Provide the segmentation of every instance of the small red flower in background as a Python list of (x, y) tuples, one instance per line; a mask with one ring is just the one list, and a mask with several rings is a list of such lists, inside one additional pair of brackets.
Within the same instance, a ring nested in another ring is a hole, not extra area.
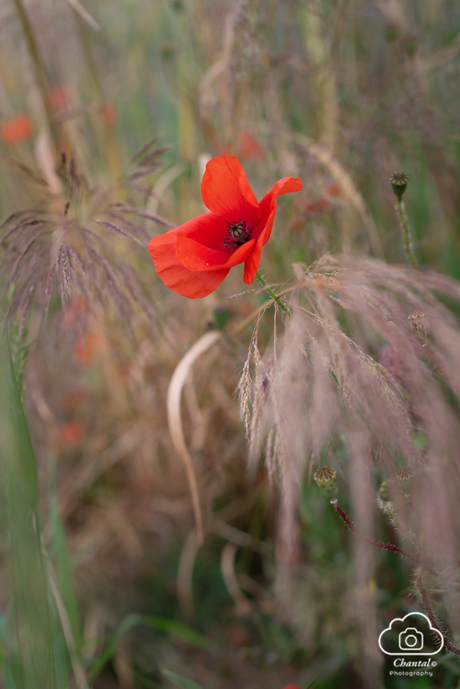
[(158, 274), (167, 287), (187, 298), (200, 298), (209, 294), (219, 286), (234, 266), (245, 262), (244, 281), (248, 285), (254, 280), (261, 258), (262, 248), (269, 240), (277, 207), (277, 195), (298, 191), (303, 187), (299, 178), (287, 177), (279, 180), (259, 203), (248, 182), (244, 171), (236, 157), (221, 155), (211, 160), (207, 165), (201, 184), (202, 200), (211, 212), (205, 213), (162, 235), (153, 238), (149, 243), (149, 250)]
[(331, 183), (326, 189), (326, 194), (333, 197), (338, 196), (341, 194), (341, 186), (336, 183)]
[(101, 106), (101, 115), (103, 120), (106, 125), (111, 126), (117, 121), (117, 110), (112, 104), (108, 103), (103, 103)]
[(289, 684), (282, 688), (285, 689), (302, 689), (299, 685), (295, 684)]
[(242, 130), (237, 136), (236, 143), (228, 144), (224, 144), (218, 148), (221, 155), (234, 155), (238, 158), (249, 160), (261, 160), (264, 156), (264, 151), (256, 137), (252, 133), (247, 130)]
[(305, 205), (305, 209), (304, 209), (307, 214), (315, 214), (328, 209), (330, 205), (326, 199), (319, 198), (318, 200), (309, 202)]
[(71, 445), (75, 444), (83, 437), (84, 429), (81, 423), (73, 421), (68, 421), (63, 423), (60, 430), (62, 440), (67, 444)]
[(257, 139), (248, 131), (244, 130), (238, 135), (237, 148), (238, 156), (242, 158), (255, 160), (259, 160), (263, 158), (264, 154), (263, 150)]
[(17, 114), (11, 118), (0, 123), (0, 134), (2, 139), (8, 144), (14, 146), (27, 140), (32, 136), (33, 130), (32, 122), (28, 116), (24, 114)]
[(53, 85), (50, 89), (48, 95), (50, 107), (54, 110), (60, 110), (66, 108), (70, 103), (72, 99), (72, 89), (66, 85)]
[(318, 199), (316, 203), (317, 209), (319, 211), (328, 209), (330, 205), (328, 201), (325, 199), (321, 198), (319, 199)]
[(103, 348), (104, 340), (102, 333), (102, 331), (96, 329), (95, 331), (87, 330), (85, 334), (77, 339), (76, 348), (76, 355), (77, 359), (81, 364), (89, 366), (94, 362), (95, 354)]
[(300, 544), (296, 543), (290, 547), (285, 543), (281, 543), (277, 548), (276, 553), (277, 560), (282, 563), (292, 565), (296, 565), (302, 563), (304, 558)]

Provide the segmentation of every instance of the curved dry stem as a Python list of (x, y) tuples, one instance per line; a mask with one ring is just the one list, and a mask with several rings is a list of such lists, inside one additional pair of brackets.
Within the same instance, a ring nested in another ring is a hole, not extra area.
[(171, 379), (167, 396), (167, 410), (169, 431), (174, 445), (183, 463), (186, 473), (191, 494), (196, 523), (198, 543), (202, 544), (204, 536), (203, 521), (199, 498), (198, 486), (192, 460), (185, 441), (182, 422), (181, 409), (181, 402), (182, 392), (188, 375), (196, 359), (203, 354), (214, 344), (221, 339), (221, 332), (213, 331), (205, 334), (199, 338), (178, 364)]
[(193, 588), (192, 580), (193, 570), (199, 546), (196, 530), (192, 528), (185, 542), (179, 561), (177, 577), (177, 592), (182, 613), (185, 619), (191, 620), (194, 615)]
[(239, 547), (233, 543), (228, 542), (224, 547), (221, 553), (220, 567), (223, 579), (228, 592), (234, 601), (240, 614), (249, 614), (252, 608), (251, 604), (239, 585), (235, 569), (235, 557)]

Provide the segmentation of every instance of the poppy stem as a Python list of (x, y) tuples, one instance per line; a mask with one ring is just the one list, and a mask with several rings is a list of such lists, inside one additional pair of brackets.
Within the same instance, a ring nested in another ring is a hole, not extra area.
[(291, 313), (289, 309), (275, 293), (272, 289), (268, 287), (266, 281), (261, 274), (259, 270), (257, 270), (256, 275), (259, 281), (265, 288), (265, 290), (270, 296), (286, 314), (291, 315)]
[(403, 232), (404, 243), (407, 256), (414, 270), (418, 270), (418, 265), (412, 250), (411, 246), (409, 225), (405, 213), (405, 208), (400, 195), (397, 200), (397, 204), (396, 208)]
[[(411, 560), (420, 567), (425, 568), (419, 558), (392, 544), (389, 544), (369, 538), (359, 531), (339, 505), (337, 499), (332, 499), (331, 503), (336, 511), (344, 522), (345, 522), (352, 532), (364, 541), (370, 544), (380, 548), (396, 552)], [(426, 570), (434, 576), (438, 576), (437, 572), (427, 568)]]

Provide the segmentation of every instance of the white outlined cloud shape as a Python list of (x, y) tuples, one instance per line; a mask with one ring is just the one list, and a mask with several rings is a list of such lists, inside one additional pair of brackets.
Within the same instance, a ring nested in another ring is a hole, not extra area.
[[(435, 655), (441, 651), (444, 645), (444, 638), (441, 632), (432, 626), (430, 620), (425, 614), (418, 612), (411, 612), (404, 616), (404, 618), (394, 618), (390, 623), (389, 627), (383, 630), (379, 636), (378, 643), (380, 648), (385, 655), (396, 656), (407, 656), (411, 655), (430, 656)], [(422, 624), (427, 627), (428, 630), (437, 634), (440, 638), (440, 646), (434, 651), (430, 653), (423, 650), (419, 650), (413, 651), (402, 649), (397, 652), (389, 652), (383, 647), (384, 639), (384, 635), (392, 631), (394, 623), (403, 623), (407, 620), (404, 630), (410, 631), (412, 628), (410, 627), (411, 619), (412, 618), (414, 624)], [(423, 621), (419, 618), (424, 618)]]

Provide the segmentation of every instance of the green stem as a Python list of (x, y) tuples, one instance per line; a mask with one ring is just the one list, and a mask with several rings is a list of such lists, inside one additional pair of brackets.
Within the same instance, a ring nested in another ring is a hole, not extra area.
[(400, 196), (397, 201), (397, 210), (403, 231), (405, 248), (408, 257), (414, 269), (414, 270), (418, 270), (418, 266), (410, 245), (410, 236), (409, 227), (405, 216), (403, 202)]
[(270, 296), (286, 314), (290, 315), (291, 313), (289, 309), (275, 293), (272, 289), (268, 287), (266, 281), (261, 274), (259, 270), (257, 270), (256, 275), (259, 281), (265, 288), (265, 290)]

